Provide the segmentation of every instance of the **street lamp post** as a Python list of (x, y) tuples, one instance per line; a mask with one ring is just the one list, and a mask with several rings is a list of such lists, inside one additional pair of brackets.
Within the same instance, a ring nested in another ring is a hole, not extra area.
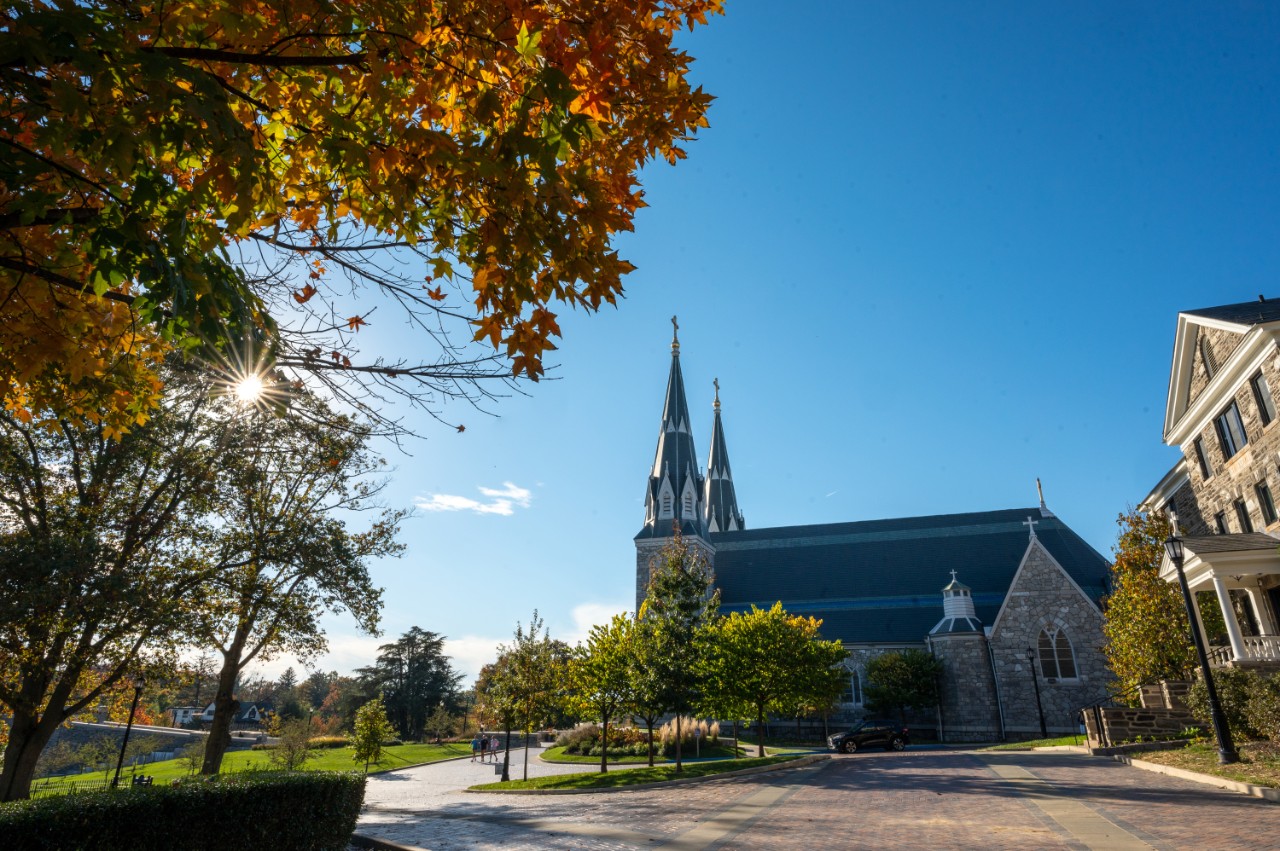
[(1183, 568), (1184, 558), (1183, 541), (1175, 534), (1171, 533), (1164, 543), (1167, 555), (1174, 566), (1183, 596), (1192, 637), (1207, 692), (1213, 726), (1218, 746), (1218, 759), (1220, 764), (1238, 763), (1239, 758), (1221, 707), (1212, 675), (1202, 634), (1198, 627), (1194, 601)]
[(1026, 651), (1028, 664), (1032, 679), (1037, 706), (1040, 727), (1042, 738), (1047, 739), (1048, 737), (1047, 730), (1038, 682), (1035, 663), (1036, 655), (1035, 650), (1028, 647)]
[(133, 686), (134, 692), (129, 715), (112, 784), (112, 789), (117, 788), (133, 721), (139, 699), (145, 684), (143, 677), (139, 676), (135, 678)]

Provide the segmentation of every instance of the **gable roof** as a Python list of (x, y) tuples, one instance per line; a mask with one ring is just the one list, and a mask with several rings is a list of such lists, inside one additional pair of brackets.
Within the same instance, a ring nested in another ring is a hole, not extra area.
[[(1232, 392), (1249, 372), (1257, 368), (1267, 350), (1264, 343), (1280, 331), (1280, 299), (1269, 298), (1264, 301), (1245, 302), (1183, 311), (1178, 314), (1174, 343), (1163, 433), (1166, 444), (1181, 446), (1201, 428), (1207, 417), (1216, 413), (1215, 406), (1224, 403), (1221, 392)], [(1189, 396), (1195, 366), (1197, 333), (1200, 328), (1212, 328), (1242, 335), (1241, 339), (1210, 381), (1194, 400)]]
[(1043, 515), (1039, 507), (971, 513), (889, 519), (848, 523), (759, 529), (711, 534), (717, 581), (724, 611), (747, 610), (752, 603), (765, 609), (780, 599), (789, 612), (823, 618), (822, 636), (848, 643), (919, 643), (939, 621), (943, 610), (942, 590), (953, 570), (971, 588), (977, 616), (984, 624), (993, 622), (1026, 551), (1029, 539), (1027, 517), (1035, 521), (1037, 538), (1092, 600), (1101, 599), (1110, 564), (1057, 517)]
[(1280, 320), (1280, 298), (1264, 301), (1254, 301), (1183, 311), (1187, 315), (1237, 326), (1244, 330), (1255, 325)]

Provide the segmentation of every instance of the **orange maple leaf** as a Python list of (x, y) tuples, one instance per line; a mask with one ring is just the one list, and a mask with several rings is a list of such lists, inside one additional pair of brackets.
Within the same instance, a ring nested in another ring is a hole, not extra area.
[(300, 304), (303, 304), (310, 300), (317, 292), (316, 288), (309, 284), (307, 284), (301, 291), (293, 293), (293, 297), (296, 302)]
[(360, 327), (368, 324), (361, 316), (354, 316), (347, 319), (348, 329), (351, 331), (358, 331)]

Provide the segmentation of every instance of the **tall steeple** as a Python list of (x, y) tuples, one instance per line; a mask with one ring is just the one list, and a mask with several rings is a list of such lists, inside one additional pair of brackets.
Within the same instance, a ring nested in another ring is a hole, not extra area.
[(744, 517), (738, 508), (721, 417), (721, 406), (719, 395), (718, 378), (713, 381), (715, 391), (713, 432), (706, 471), (706, 492), (707, 528), (708, 532), (736, 531), (745, 528)]
[(672, 358), (661, 425), (653, 467), (650, 472), (646, 498), (645, 524), (637, 538), (666, 538), (671, 536), (674, 523), (679, 519), (683, 535), (705, 536), (704, 478), (699, 473), (680, 363), (680, 345), (678, 339), (678, 323), (673, 315)]

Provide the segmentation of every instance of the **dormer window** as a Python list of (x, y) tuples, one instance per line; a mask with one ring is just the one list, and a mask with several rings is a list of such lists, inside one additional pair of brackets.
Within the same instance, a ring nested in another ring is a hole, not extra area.
[(672, 508), (672, 498), (670, 493), (664, 493), (662, 496), (662, 516), (667, 517), (671, 516)]
[(693, 498), (691, 493), (686, 492), (684, 496), (684, 517), (693, 517)]

